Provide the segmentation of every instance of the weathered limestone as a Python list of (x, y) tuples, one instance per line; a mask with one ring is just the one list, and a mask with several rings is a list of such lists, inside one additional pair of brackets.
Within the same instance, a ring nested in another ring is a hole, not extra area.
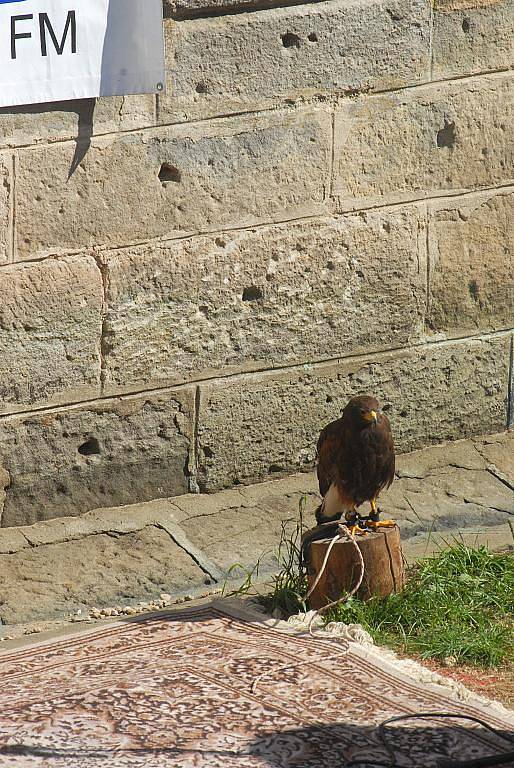
[[(239, 0), (165, 0), (168, 80), (167, 94), (81, 101), (0, 110), (0, 526), (80, 514), (94, 507), (138, 501), (198, 489), (211, 490), (311, 466), (318, 431), (356, 391), (374, 390), (390, 404), (400, 449), (503, 427), (514, 418), (512, 204), (514, 156), (512, 101), (513, 0)], [(215, 536), (215, 516), (190, 525), (194, 541)], [(249, 558), (249, 547), (234, 525), (232, 557)], [(269, 509), (254, 536), (278, 532)], [(473, 521), (481, 525), (481, 506), (473, 502)], [(254, 499), (247, 519), (263, 505)]]
[(193, 439), (194, 390), (185, 388), (158, 395), (149, 395), (97, 403), (82, 407), (27, 416), (10, 417), (0, 420), (0, 462), (10, 474), (2, 521), (3, 526), (30, 524), (37, 521), (67, 515), (77, 515), (100, 506), (111, 506), (184, 493), (188, 490), (188, 478)]
[(495, 435), (487, 436), (475, 442), (476, 449), (487, 463), (488, 470), (501, 480), (507, 487), (510, 486), (514, 491), (514, 431), (511, 430), (503, 435)]
[(12, 265), (0, 269), (0, 414), (24, 410), (37, 406), (77, 401), (98, 396), (100, 389), (100, 354), (102, 323), (103, 289), (100, 270), (91, 256), (71, 257), (27, 265)]
[(506, 183), (512, 178), (514, 161), (512, 76), (503, 74), (483, 77), (373, 97), (362, 97), (342, 107), (336, 114), (335, 180), (334, 189), (340, 210), (346, 210), (434, 196), (448, 191), (459, 192)]
[(0, 155), (0, 264), (9, 261), (11, 252), (11, 218), (10, 214), (12, 194), (12, 158), (7, 155)]
[(107, 392), (138, 386), (163, 385), (202, 375), (323, 358), (405, 344), (421, 336), (426, 301), (425, 224), (423, 212), (414, 207), (386, 212), (374, 212), (256, 229), (114, 251), (104, 255), (107, 280), (107, 314), (104, 328), (107, 350), (105, 366)]
[(61, 139), (87, 139), (93, 135), (141, 128), (155, 124), (155, 97), (150, 95), (89, 99), (0, 109), (0, 147), (16, 147)]
[[(453, 531), (451, 541), (456, 541), (471, 548), (486, 547), (493, 552), (513, 552), (512, 537), (512, 530), (508, 523), (498, 525), (482, 526), (464, 524), (463, 528)], [(423, 558), (440, 553), (448, 544), (448, 531), (437, 533), (430, 531), (429, 533), (421, 534), (409, 539), (402, 544), (402, 550), (408, 564), (413, 564)]]
[(198, 468), (201, 487), (209, 491), (228, 485), (254, 482), (276, 472), (286, 473), (311, 466), (314, 460), (316, 443), (321, 426), (338, 417), (349, 398), (357, 393), (373, 392), (382, 400), (392, 421), (397, 447), (403, 451), (444, 440), (503, 429), (505, 423), (510, 351), (509, 334), (498, 337), (428, 346), (318, 366), (306, 366), (287, 371), (215, 381), (201, 388)]
[(169, 52), (168, 95), (160, 99), (159, 119), (168, 122), (258, 109), (311, 96), (357, 91), (392, 89), (425, 81), (429, 78), (430, 7), (426, 0), (394, 0), (386, 6), (377, 0), (332, 0), (327, 2), (260, 12), (181, 22), (168, 21), (165, 26)]
[(507, 328), (511, 326), (514, 318), (514, 195), (513, 190), (499, 194), (490, 193), (430, 204), (430, 304), (427, 321), (432, 331), (459, 334), (479, 330)]
[(438, 79), (447, 79), (456, 76), (495, 70), (508, 69), (514, 62), (514, 5), (512, 0), (436, 0), (434, 7), (433, 50), (433, 78)]
[(241, 118), (95, 139), (73, 174), (68, 178), (77, 147), (70, 143), (19, 151), (16, 203), (18, 258), (25, 259), (96, 245), (125, 245), (147, 239), (220, 228), (250, 226), (257, 222), (323, 212), (330, 162), (331, 121), (329, 113), (322, 110), (310, 110), (293, 113), (275, 113), (261, 117)]
[(91, 536), (78, 541), (68, 541), (65, 545), (53, 544), (1, 557), (2, 583), (0, 589), (0, 624), (39, 619), (99, 606), (120, 604), (124, 606), (135, 597), (151, 599), (161, 592), (183, 592), (194, 586), (204, 583), (205, 575), (191, 557), (172, 541), (167, 533), (154, 527), (148, 527), (140, 531), (117, 537), (108, 533)]
[[(25, 628), (14, 623), (39, 620), (70, 613), (75, 620), (86, 621), (93, 606), (111, 608), (118, 612), (140, 600), (157, 601), (162, 592), (167, 592), (165, 605), (185, 595), (204, 594), (252, 570), (254, 584), (269, 579), (270, 569), (276, 572), (279, 543), (283, 527), (287, 538), (294, 534), (302, 508), (304, 525), (311, 528), (320, 498), (315, 473), (301, 473), (282, 479), (209, 494), (191, 494), (121, 507), (96, 509), (80, 516), (55, 519), (28, 526), (0, 529), (0, 634), (22, 634)], [(399, 523), (404, 551), (409, 560), (433, 552), (435, 542), (441, 550), (457, 539), (471, 546), (486, 544), (495, 550), (514, 550), (510, 521), (514, 512), (514, 495), (507, 482), (496, 475), (498, 466), (514, 469), (514, 433), (505, 432), (472, 440), (463, 440), (397, 456), (397, 476), (391, 488), (380, 495), (380, 505), (386, 515)]]

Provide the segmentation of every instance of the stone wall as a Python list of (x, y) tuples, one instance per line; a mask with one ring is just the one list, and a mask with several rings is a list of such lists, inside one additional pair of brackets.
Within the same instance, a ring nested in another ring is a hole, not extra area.
[(207, 491), (257, 481), (312, 466), (317, 432), (355, 392), (377, 392), (389, 410), (400, 451), (505, 428), (513, 414), (514, 257), (513, 248), (514, 161), (512, 78), (514, 21), (513, 0), (330, 0), (305, 4), (272, 0), (164, 0), (168, 80), (166, 95), (106, 99), (0, 111), (0, 520), (4, 527), (195, 490)]

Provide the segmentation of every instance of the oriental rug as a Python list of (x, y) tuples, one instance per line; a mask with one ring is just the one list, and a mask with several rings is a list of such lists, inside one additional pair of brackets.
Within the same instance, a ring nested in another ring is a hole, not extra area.
[(233, 768), (339, 768), (350, 766), (373, 768), (374, 762), (390, 763), (392, 756), (398, 766), (420, 768), (436, 766), (439, 757), (476, 758), (514, 748), (484, 727), (457, 720), (408, 721), (388, 726), (381, 737), (375, 726), (391, 716), (438, 711), (477, 716), (505, 734), (513, 731), (510, 713), (470, 698), (464, 704), (437, 686), (422, 684), (402, 673), (376, 651), (347, 641), (295, 631), (283, 622), (274, 622), (220, 603), (120, 622), (54, 641), (0, 653), (0, 768)]

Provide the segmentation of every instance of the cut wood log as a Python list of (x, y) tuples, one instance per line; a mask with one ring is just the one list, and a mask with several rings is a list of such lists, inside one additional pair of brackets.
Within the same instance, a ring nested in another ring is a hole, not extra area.
[[(399, 528), (395, 527), (383, 528), (378, 531), (356, 536), (355, 540), (361, 552), (364, 562), (364, 575), (362, 584), (356, 595), (360, 599), (366, 600), (375, 595), (385, 597), (392, 593), (401, 591), (405, 582), (404, 560), (401, 545)], [(354, 545), (350, 540), (340, 540), (333, 546), (327, 564), (318, 584), (309, 599), (309, 607), (316, 610), (341, 597), (355, 586), (360, 574), (360, 561)], [(313, 584), (322, 566), (331, 538), (311, 541), (306, 554), (307, 570), (309, 589)], [(304, 539), (310, 535), (308, 531)]]

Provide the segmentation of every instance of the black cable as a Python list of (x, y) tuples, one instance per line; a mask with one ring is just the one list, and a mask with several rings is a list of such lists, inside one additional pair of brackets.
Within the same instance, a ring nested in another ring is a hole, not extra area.
[[(382, 768), (404, 768), (397, 763), (394, 751), (387, 739), (385, 733), (386, 727), (391, 724), (414, 719), (460, 719), (476, 723), (488, 731), (510, 743), (514, 743), (514, 734), (507, 734), (500, 731), (479, 718), (454, 713), (428, 712), (396, 716), (388, 719), (377, 725), (377, 733), (390, 758), (390, 762), (376, 761), (372, 759), (360, 759), (356, 758), (344, 763), (344, 768), (352, 768), (359, 765), (374, 766)], [(438, 762), (438, 768), (488, 768), (489, 766), (504, 765), (514, 759), (514, 752), (509, 752), (466, 761), (456, 761), (450, 758), (442, 758)]]
[(499, 755), (462, 761), (443, 758), (438, 761), (438, 768), (489, 768), (493, 766), (502, 765), (514, 762), (514, 751), (508, 753), (504, 753)]

